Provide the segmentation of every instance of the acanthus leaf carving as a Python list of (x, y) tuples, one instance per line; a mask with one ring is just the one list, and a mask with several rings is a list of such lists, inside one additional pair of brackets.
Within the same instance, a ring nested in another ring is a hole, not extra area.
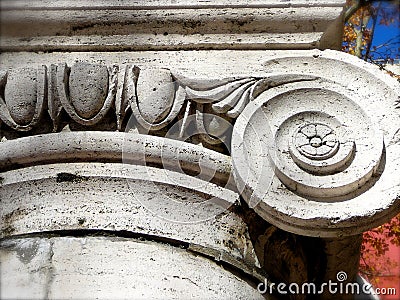
[(212, 103), (220, 100), (226, 97), (233, 92), (249, 82), (254, 81), (254, 79), (250, 78), (245, 78), (233, 81), (226, 84), (215, 87), (214, 88), (211, 80), (211, 87), (209, 88), (206, 86), (201, 89), (196, 90), (191, 88), (190, 86), (186, 86), (185, 89), (189, 99), (193, 99), (195, 101), (199, 103)]
[(317, 77), (308, 75), (296, 74), (272, 74), (267, 77), (256, 77), (234, 78), (201, 80), (196, 81), (181, 75), (175, 76), (178, 84), (185, 87), (187, 101), (193, 102), (195, 109), (197, 130), (202, 133), (200, 135), (201, 140), (207, 144), (214, 145), (221, 143), (223, 139), (228, 139), (226, 126), (226, 122), (218, 122), (218, 117), (232, 123), (233, 119), (237, 118), (250, 101), (254, 100), (257, 97), (264, 91), (277, 86), (293, 82), (317, 80)]
[(250, 87), (253, 86), (254, 80), (252, 80), (242, 85), (221, 100), (213, 104), (212, 105), (213, 110), (218, 113), (228, 113), (228, 111), (237, 105), (239, 101), (245, 97), (246, 90)]
[(198, 103), (212, 103), (213, 112), (224, 114), (231, 118), (237, 118), (249, 102), (257, 97), (264, 91), (270, 88), (289, 83), (300, 81), (316, 80), (317, 77), (308, 75), (296, 74), (271, 74), (270, 76), (264, 77), (230, 78), (225, 79), (221, 81), (215, 79), (207, 80), (201, 80), (198, 82), (179, 76), (179, 82), (184, 84), (188, 99)]

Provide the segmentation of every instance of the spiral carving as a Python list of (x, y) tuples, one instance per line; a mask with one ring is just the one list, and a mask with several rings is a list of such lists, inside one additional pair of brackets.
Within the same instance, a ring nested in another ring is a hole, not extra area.
[[(322, 237), (332, 237), (354, 235), (380, 224), (386, 219), (395, 214), (398, 203), (399, 188), (397, 176), (399, 155), (398, 148), (399, 115), (393, 104), (398, 97), (395, 90), (376, 79), (376, 84), (387, 90), (384, 98), (371, 94), (372, 75), (356, 69), (345, 69), (343, 65), (336, 62), (330, 66), (344, 71), (342, 75), (350, 77), (356, 71), (363, 75), (364, 85), (357, 85), (356, 89), (335, 74), (326, 79), (322, 70), (310, 71), (306, 69), (305, 74), (318, 75), (319, 78), (288, 83), (263, 90), (245, 108), (235, 123), (232, 136), (232, 158), (235, 181), (241, 194), (251, 208), (267, 221), (283, 229), (297, 234)], [(320, 62), (314, 58), (302, 58), (297, 71), (312, 65), (316, 70)], [(280, 60), (267, 65), (272, 68), (287, 69), (288, 62)]]
[(376, 174), (383, 154), (383, 140), (378, 128), (360, 106), (345, 94), (345, 91), (332, 85), (328, 88), (321, 89), (321, 84), (308, 82), (289, 85), (271, 98), (251, 116), (250, 122), (254, 124), (270, 124), (271, 131), (267, 134), (260, 133), (261, 139), (269, 150), (268, 154), (270, 162), (275, 174), (286, 187), (295, 193), (318, 200), (327, 201), (323, 199), (348, 195), (360, 188)]
[(319, 199), (321, 198), (342, 196), (352, 193), (362, 186), (376, 174), (380, 163), (383, 151), (383, 140), (378, 131), (366, 116), (360, 114), (361, 118), (357, 124), (351, 123), (351, 118), (346, 120), (346, 116), (340, 121), (332, 115), (319, 112), (306, 112), (297, 113), (283, 122), (275, 134), (276, 149), (271, 156), (272, 162), (276, 169), (276, 174), (289, 189), (303, 195)]

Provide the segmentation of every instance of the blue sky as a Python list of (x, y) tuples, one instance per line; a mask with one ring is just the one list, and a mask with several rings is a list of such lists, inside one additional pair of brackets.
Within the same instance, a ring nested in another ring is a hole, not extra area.
[[(399, 20), (400, 16), (396, 16), (394, 24), (393, 22), (390, 26), (379, 24), (380, 19), (378, 19), (373, 40), (372, 46), (379, 46), (383, 44), (392, 39), (392, 43), (389, 47), (391, 52), (392, 53), (399, 58), (400, 36)], [(393, 9), (393, 5), (400, 5), (398, 4), (386, 2), (382, 2), (381, 7), (383, 9)], [(379, 48), (380, 52), (386, 50), (390, 50), (383, 47)], [(378, 4), (373, 4), (376, 6)]]

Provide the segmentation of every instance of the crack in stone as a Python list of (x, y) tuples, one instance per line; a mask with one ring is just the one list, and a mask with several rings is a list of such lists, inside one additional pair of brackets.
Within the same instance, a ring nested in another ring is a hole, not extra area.
[(54, 281), (55, 275), (55, 270), (53, 265), (53, 261), (54, 251), (53, 252), (54, 241), (50, 240), (49, 255), (48, 262), (48, 266), (47, 281), (45, 287), (45, 295), (46, 295), (45, 299), (50, 299), (51, 293), (51, 287)]

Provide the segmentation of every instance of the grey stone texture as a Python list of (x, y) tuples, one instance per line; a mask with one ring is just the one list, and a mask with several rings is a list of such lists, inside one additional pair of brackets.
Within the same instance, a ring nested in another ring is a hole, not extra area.
[(340, 44), (335, 37), (341, 33), (340, 21), (345, 0), (316, 1), (298, 0), (283, 1), (279, 0), (263, 1), (256, 0), (218, 1), (177, 1), (173, 0), (153, 1), (104, 1), (100, 0), (70, 1), (11, 1), (1, 1), (1, 17), (3, 37), (1, 41), (0, 48), (7, 51), (93, 51), (160, 50), (221, 49), (282, 49), (339, 48)]
[(148, 241), (111, 237), (47, 237), (29, 238), (2, 240), (0, 256), (2, 266), (0, 279), (2, 283), (1, 299), (165, 299), (185, 299), (189, 298), (226, 299), (264, 299), (252, 285), (209, 259), (173, 246)]
[[(175, 299), (197, 298), (216, 299), (260, 299), (257, 284), (266, 280), (303, 283), (336, 280), (338, 271), (345, 271), (349, 281), (356, 281), (361, 233), (387, 221), (400, 211), (400, 134), (400, 84), (377, 67), (332, 49), (340, 49), (344, 1), (286, 1), (278, 0), (190, 1), (186, 0), (144, 1), (71, 1), (1, 1), (0, 84), (0, 225), (1, 297), (5, 299), (54, 299), (69, 298), (130, 299), (134, 298)], [(344, 299), (344, 295), (322, 294), (321, 299)], [(291, 299), (305, 299), (306, 295), (293, 295)]]

